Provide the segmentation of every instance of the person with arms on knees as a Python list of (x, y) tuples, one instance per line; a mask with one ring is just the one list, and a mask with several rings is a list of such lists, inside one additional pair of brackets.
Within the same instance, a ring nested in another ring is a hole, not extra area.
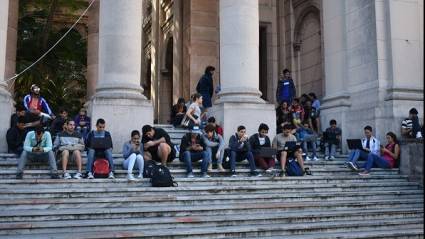
[(212, 164), (216, 164), (219, 171), (223, 172), (225, 171), (222, 165), (223, 161), (225, 147), (225, 143), (223, 137), (219, 134), (215, 132), (216, 128), (213, 124), (207, 124), (204, 129), (205, 133), (203, 136), (204, 141), (206, 146), (206, 149), (210, 157), (209, 162), (208, 171), (212, 171)]
[(94, 179), (93, 170), (93, 165), (95, 160), (95, 156), (100, 155), (104, 156), (108, 160), (109, 166), (109, 173), (108, 178), (112, 179), (116, 177), (114, 177), (114, 165), (112, 153), (112, 149), (113, 147), (111, 134), (105, 130), (106, 124), (105, 119), (99, 118), (96, 122), (96, 130), (92, 130), (88, 135), (86, 141), (86, 147), (88, 148), (86, 169), (87, 173), (87, 179)]
[(326, 129), (326, 130), (323, 136), (324, 143), (325, 149), (325, 160), (334, 160), (335, 158), (336, 151), (336, 147), (340, 144), (342, 132), (340, 128), (338, 127), (337, 126), (337, 121), (333, 119), (331, 120), (330, 121), (330, 127)]
[(137, 177), (139, 179), (143, 178), (144, 163), (143, 154), (143, 144), (141, 144), (141, 140), (140, 133), (138, 130), (133, 130), (131, 133), (131, 140), (125, 143), (122, 150), (123, 156), (125, 160), (123, 162), (123, 168), (127, 170), (127, 179), (130, 181), (134, 181), (135, 179), (133, 175), (133, 169), (136, 164), (136, 168), (140, 171)]
[(385, 168), (393, 168), (397, 166), (396, 163), (400, 156), (400, 146), (397, 139), (396, 135), (392, 132), (387, 132), (386, 137), (387, 143), (385, 147), (380, 144), (381, 155), (383, 156), (379, 156), (375, 154), (369, 153), (367, 160), (363, 167), (364, 171), (360, 172), (359, 175), (363, 176), (367, 176), (370, 172), (372, 167)]
[(52, 150), (52, 142), (50, 133), (47, 131), (45, 132), (43, 127), (39, 126), (34, 130), (27, 133), (24, 144), (24, 149), (19, 159), (18, 164), (16, 179), (23, 179), (23, 172), (26, 165), (28, 159), (33, 160), (48, 160), (49, 165), (52, 179), (58, 179), (57, 167), (54, 154)]
[(170, 119), (170, 123), (175, 127), (181, 126), (180, 125), (182, 120), (187, 110), (186, 105), (185, 107), (185, 102), (184, 98), (179, 98), (176, 104), (172, 106)]
[(291, 76), (291, 72), (287, 69), (284, 69), (281, 75), (280, 75), (276, 92), (276, 101), (280, 104), (284, 101), (288, 102), (288, 104), (291, 104), (296, 94), (296, 92), (295, 85)]
[(216, 121), (215, 117), (212, 116), (208, 118), (207, 122), (208, 124), (212, 124), (215, 128), (215, 132), (220, 135), (223, 136), (223, 129)]
[(209, 178), (210, 177), (207, 172), (207, 168), (210, 161), (210, 157), (209, 153), (206, 148), (204, 140), (200, 130), (198, 126), (194, 126), (190, 133), (186, 133), (181, 140), (179, 156), (180, 161), (184, 162), (186, 166), (187, 176), (189, 178), (193, 178), (194, 176), (192, 169), (192, 162), (196, 162), (202, 159), (201, 166), (201, 177)]
[(13, 153), (20, 156), (23, 150), (24, 142), (26, 134), (25, 123), (25, 118), (24, 116), (20, 116), (17, 120), (15, 125), (7, 131), (6, 138), (8, 146), (8, 151), (9, 153)]
[(266, 170), (267, 173), (271, 173), (273, 171), (275, 164), (275, 159), (272, 157), (265, 157), (260, 154), (261, 148), (271, 148), (271, 142), (269, 137), (267, 136), (269, 128), (267, 124), (261, 123), (258, 129), (258, 133), (253, 134), (255, 135), (250, 136), (249, 141), (250, 145), (254, 158), (257, 167), (259, 167), (264, 170)]
[[(287, 142), (297, 142), (297, 140), (295, 136), (291, 133), (293, 129), (294, 126), (293, 126), (289, 124), (285, 124), (283, 127), (283, 132), (275, 136), (272, 143), (272, 147), (276, 149), (277, 151), (277, 158), (280, 162), (281, 168), (280, 176), (282, 177), (286, 175), (286, 170), (285, 172), (288, 154), (292, 149), (290, 149), (285, 146)], [(299, 162), (302, 167), (303, 165), (303, 161)]]
[(418, 112), (416, 108), (411, 108), (409, 111), (409, 117), (403, 120), (402, 123), (401, 131), (402, 135), (403, 136), (407, 138), (422, 138), (421, 127), (420, 122), (419, 124)]
[(240, 162), (246, 159), (248, 160), (250, 169), (250, 176), (258, 176), (258, 177), (262, 176), (260, 173), (256, 172), (256, 168), (254, 158), (249, 142), (248, 136), (246, 133), (246, 129), (244, 125), (239, 125), (236, 133), (230, 137), (229, 141), (230, 155), (230, 161), (231, 177), (236, 177), (237, 176), (235, 168), (236, 168), (236, 162)]
[[(302, 125), (298, 126), (297, 125), (296, 135), (297, 139), (301, 142), (303, 152), (305, 152), (306, 156), (306, 158), (305, 156), (306, 161), (315, 160), (313, 161), (318, 161), (319, 159), (317, 156), (317, 148), (316, 146), (317, 136), (313, 129), (310, 128), (310, 124), (306, 121), (304, 121)], [(308, 144), (310, 144), (312, 148), (312, 152), (311, 159), (308, 155)]]
[(368, 125), (364, 127), (364, 131), (365, 137), (361, 141), (363, 149), (356, 149), (351, 151), (348, 157), (348, 159), (346, 163), (349, 168), (353, 170), (357, 171), (358, 169), (357, 161), (360, 159), (365, 160), (367, 160), (369, 154), (374, 154), (378, 156), (380, 156), (380, 141), (372, 135), (373, 131), (372, 127)]
[(69, 158), (73, 158), (77, 164), (77, 168), (78, 172), (74, 176), (75, 179), (82, 179), (82, 160), (81, 153), (85, 148), (84, 141), (80, 133), (75, 131), (75, 122), (72, 120), (67, 120), (64, 125), (65, 125), (65, 130), (59, 133), (56, 137), (54, 143), (54, 148), (58, 153), (55, 155), (59, 155), (62, 162), (63, 176), (64, 179), (72, 179), (71, 175), (67, 171), (67, 166)]
[(198, 93), (203, 96), (203, 100), (202, 104), (205, 111), (206, 113), (208, 110), (208, 108), (212, 107), (212, 98), (214, 91), (213, 80), (213, 76), (215, 69), (215, 67), (211, 66), (207, 66), (205, 70), (204, 74), (199, 81), (196, 88), (197, 93)]
[(153, 127), (149, 125), (144, 125), (142, 128), (142, 141), (144, 149), (144, 160), (153, 160), (159, 162), (164, 166), (166, 166), (168, 162), (172, 162), (174, 160), (176, 153), (175, 151), (169, 135), (163, 128)]

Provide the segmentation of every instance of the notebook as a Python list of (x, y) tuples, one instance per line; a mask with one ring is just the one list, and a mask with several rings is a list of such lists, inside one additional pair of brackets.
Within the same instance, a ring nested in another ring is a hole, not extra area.
[(360, 149), (358, 150), (363, 150), (365, 151), (363, 147), (362, 143), (360, 139), (347, 139), (347, 144), (349, 149), (351, 150)]

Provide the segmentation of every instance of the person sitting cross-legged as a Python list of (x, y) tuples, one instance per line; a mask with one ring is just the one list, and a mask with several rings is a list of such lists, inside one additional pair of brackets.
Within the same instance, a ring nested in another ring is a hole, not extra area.
[(389, 132), (386, 134), (387, 144), (385, 147), (380, 145), (381, 156), (374, 154), (370, 153), (367, 158), (367, 160), (363, 167), (365, 167), (363, 171), (358, 174), (362, 176), (367, 176), (370, 172), (372, 167), (387, 168), (394, 168), (396, 165), (396, 161), (400, 155), (400, 147), (396, 136), (393, 132)]
[(123, 162), (123, 168), (128, 170), (127, 171), (127, 179), (130, 181), (134, 181), (135, 179), (133, 175), (133, 169), (136, 164), (136, 167), (139, 171), (137, 178), (141, 179), (143, 176), (144, 163), (143, 154), (143, 144), (141, 144), (140, 139), (141, 141), (140, 132), (137, 130), (133, 130), (131, 133), (131, 140), (125, 143), (122, 150), (123, 156), (125, 160)]
[(112, 154), (112, 149), (113, 147), (111, 134), (105, 130), (106, 123), (104, 119), (99, 118), (96, 123), (96, 130), (92, 130), (88, 135), (86, 141), (86, 146), (88, 149), (86, 170), (88, 179), (94, 179), (93, 170), (93, 166), (95, 159), (96, 154), (102, 154), (102, 152), (109, 163), (109, 173), (108, 178), (113, 179), (114, 177), (114, 164)]
[(362, 150), (358, 149), (352, 150), (349, 155), (346, 163), (347, 167), (348, 167), (354, 171), (357, 171), (358, 169), (357, 161), (360, 159), (367, 160), (369, 154), (375, 154), (380, 157), (380, 141), (372, 135), (373, 129), (372, 131), (372, 127), (368, 125), (364, 127), (364, 133), (366, 137), (361, 140), (362, 145), (363, 149)]
[(179, 156), (180, 161), (184, 162), (186, 166), (187, 176), (189, 178), (193, 178), (194, 176), (192, 169), (192, 163), (197, 161), (202, 160), (201, 165), (201, 177), (211, 177), (207, 173), (207, 168), (210, 161), (210, 156), (207, 150), (206, 151), (206, 146), (200, 130), (198, 126), (194, 126), (190, 133), (186, 133), (181, 140)]
[(23, 116), (19, 116), (15, 125), (7, 131), (6, 138), (8, 146), (8, 151), (9, 153), (13, 153), (20, 156), (23, 150), (23, 146), (26, 134), (25, 125), (25, 117)]
[(267, 136), (269, 128), (267, 124), (261, 123), (258, 129), (258, 133), (257, 133), (253, 135), (249, 138), (249, 142), (253, 153), (255, 162), (257, 167), (259, 167), (264, 170), (266, 170), (267, 173), (271, 173), (274, 169), (275, 163), (275, 159), (272, 157), (265, 157), (260, 155), (260, 151), (263, 147), (267, 148), (271, 148), (271, 142), (269, 137)]
[(149, 125), (144, 125), (142, 128), (142, 141), (144, 148), (144, 152), (143, 156), (145, 161), (153, 160), (159, 162), (165, 167), (168, 163), (174, 161), (176, 153), (172, 143), (169, 135), (163, 128), (153, 127)]
[(18, 164), (16, 179), (23, 179), (23, 172), (26, 165), (28, 159), (33, 160), (48, 160), (49, 165), (52, 179), (58, 179), (57, 167), (54, 154), (52, 150), (52, 143), (51, 136), (49, 132), (45, 132), (43, 127), (39, 126), (34, 130), (27, 133), (24, 144), (24, 149), (19, 159)]
[(78, 172), (74, 175), (74, 179), (82, 179), (82, 160), (81, 153), (85, 148), (84, 141), (80, 133), (75, 131), (75, 122), (72, 120), (67, 120), (64, 125), (65, 130), (59, 133), (56, 137), (54, 143), (54, 148), (57, 152), (60, 157), (62, 162), (63, 176), (64, 179), (70, 179), (71, 175), (67, 171), (67, 165), (70, 157), (74, 159), (77, 165)]
[(236, 133), (230, 137), (229, 141), (230, 155), (230, 161), (231, 177), (236, 177), (237, 176), (235, 168), (236, 168), (236, 161), (240, 162), (246, 159), (248, 160), (250, 169), (250, 176), (258, 176), (258, 177), (262, 176), (260, 173), (256, 172), (256, 168), (254, 158), (249, 142), (248, 136), (246, 133), (246, 129), (244, 125), (239, 125)]
[(204, 127), (205, 134), (203, 135), (205, 144), (206, 144), (206, 148), (208, 152), (211, 157), (209, 161), (208, 171), (212, 171), (212, 164), (217, 164), (217, 167), (219, 171), (223, 172), (225, 171), (222, 165), (223, 161), (225, 147), (225, 143), (223, 137), (219, 134), (215, 132), (216, 128), (214, 124), (209, 123)]

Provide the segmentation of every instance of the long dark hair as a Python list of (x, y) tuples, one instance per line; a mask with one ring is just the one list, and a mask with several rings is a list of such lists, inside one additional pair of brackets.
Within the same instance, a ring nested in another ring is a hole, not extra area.
[(211, 66), (207, 66), (204, 73), (207, 74), (209, 74), (213, 71), (215, 71), (215, 67)]
[(393, 140), (395, 144), (399, 144), (396, 134), (390, 131), (390, 133), (389, 131), (386, 135), (391, 137)]

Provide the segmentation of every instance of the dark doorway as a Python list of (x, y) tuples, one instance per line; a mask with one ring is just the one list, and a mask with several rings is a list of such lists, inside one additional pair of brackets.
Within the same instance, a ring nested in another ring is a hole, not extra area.
[(267, 26), (260, 26), (259, 31), (259, 90), (260, 90), (262, 94), (261, 98), (267, 101), (268, 101), (267, 78)]

